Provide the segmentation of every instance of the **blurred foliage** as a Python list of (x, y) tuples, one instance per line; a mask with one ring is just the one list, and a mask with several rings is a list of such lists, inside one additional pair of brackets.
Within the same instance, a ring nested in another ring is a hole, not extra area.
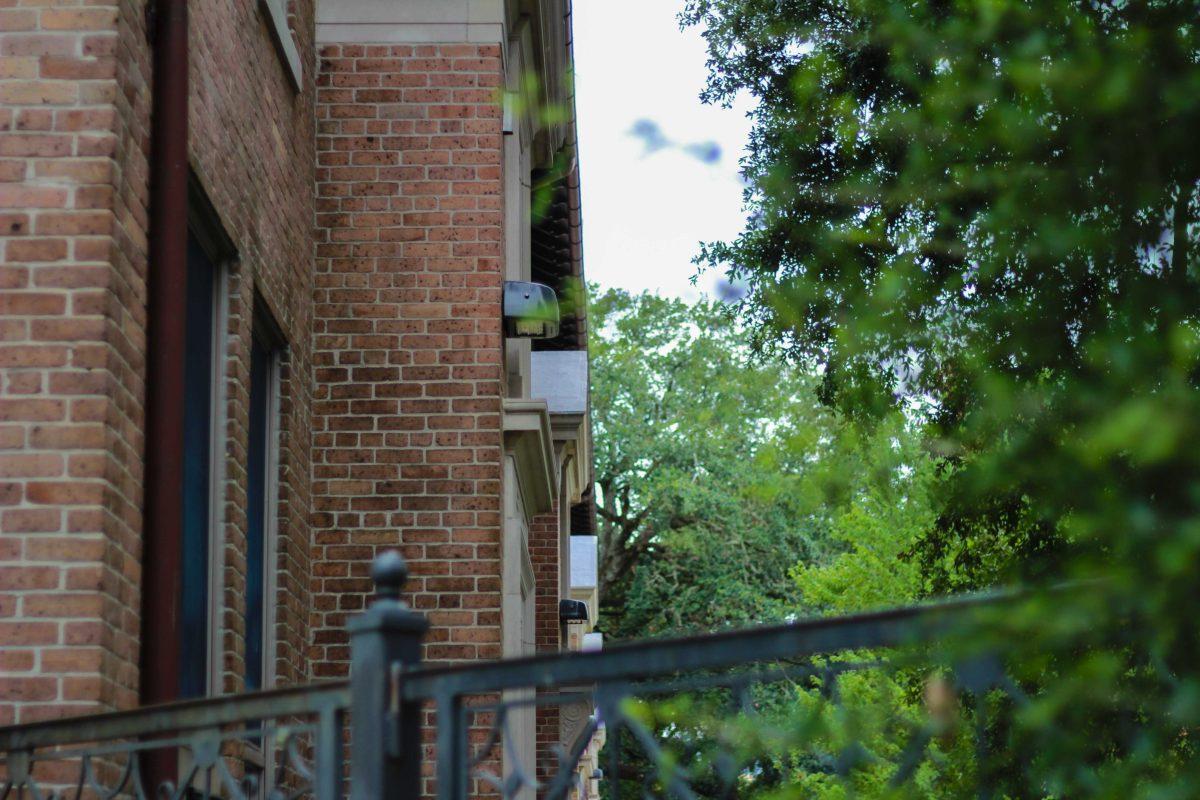
[[(932, 525), (916, 522), (911, 546), (889, 521), (896, 503), (867, 497), (838, 518), (850, 547), (829, 563), (793, 571), (805, 592), (831, 611), (852, 608), (864, 580), (882, 593), (939, 594), (1014, 582), (1034, 588), (1073, 579), (1087, 588), (1029, 600), (991, 618), (963, 641), (996, 647), (1031, 702), (1011, 707), (985, 727), (992, 758), (976, 767), (1000, 797), (1192, 798), (1200, 779), (1195, 740), (1200, 730), (1200, 631), (1191, 615), (1200, 600), (1200, 342), (1196, 242), (1200, 232), (1200, 46), (1195, 2), (779, 0), (688, 0), (681, 21), (703, 28), (712, 69), (706, 99), (720, 103), (746, 92), (756, 101), (745, 169), (748, 225), (736, 240), (707, 244), (699, 258), (749, 290), (738, 306), (761, 352), (783, 351), (794, 363), (817, 366), (820, 400), (868, 433), (900, 409), (920, 427), (935, 464)], [(886, 568), (895, 552), (910, 554), (916, 573)]]
[[(553, 100), (548, 96), (552, 88), (544, 85), (538, 71), (528, 69), (510, 79), (507, 85), (494, 89), (494, 101), (501, 110), (505, 127), (508, 132), (527, 126), (532, 130), (547, 129), (563, 125), (573, 125), (574, 110), (573, 101)], [(529, 202), (530, 218), (535, 226), (543, 220), (554, 203), (575, 163), (575, 146), (573, 142), (554, 153), (548, 164), (542, 164), (532, 173)], [(563, 98), (574, 98), (574, 73), (572, 68), (561, 75)]]
[(626, 700), (621, 710), (626, 742), (652, 755), (653, 769), (622, 770), (622, 796), (695, 797), (814, 798), (934, 798), (971, 797), (976, 775), (972, 731), (956, 719), (932, 726), (921, 702), (914, 702), (905, 676), (886, 668), (863, 662), (839, 673), (759, 685), (742, 698), (744, 702), (731, 707), (729, 691), (685, 692), (666, 698), (649, 697)]

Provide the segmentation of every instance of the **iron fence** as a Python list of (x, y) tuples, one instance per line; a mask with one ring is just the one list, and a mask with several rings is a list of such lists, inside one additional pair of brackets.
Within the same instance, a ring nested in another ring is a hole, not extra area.
[[(0, 800), (24, 796), (35, 800), (128, 797), (173, 800), (187, 796), (220, 797), (241, 800), (310, 796), (322, 800), (341, 800), (343, 716), (349, 705), (349, 685), (343, 682), (176, 703), (121, 712), (42, 722), (0, 729), (0, 748), (7, 756)], [(149, 785), (147, 762), (165, 755), (177, 766), (177, 777)]]
[[(862, 615), (824, 619), (674, 640), (641, 642), (599, 652), (556, 654), (453, 667), (420, 664), (426, 620), (399, 601), (407, 570), (397, 554), (382, 555), (373, 569), (379, 595), (365, 613), (350, 623), (352, 680), (230, 697), (219, 697), (123, 712), (0, 728), (0, 749), (6, 760), (0, 800), (132, 796), (138, 798), (315, 798), (321, 800), (436, 797), (445, 800), (482, 796), (558, 800), (602, 787), (606, 797), (740, 797), (792, 773), (847, 781), (863, 769), (874, 769), (889, 788), (914, 780), (937, 753), (962, 744), (936, 703), (927, 701), (925, 718), (903, 722), (883, 741), (855, 739), (854, 722), (840, 695), (907, 668), (902, 648), (937, 638), (976, 608), (1005, 602), (1004, 596), (979, 597)], [(969, 695), (978, 699), (973, 747), (985, 754), (986, 694), (997, 690), (1020, 702), (1020, 690), (1008, 681), (997, 660), (984, 655), (948, 667), (945, 706)], [(146, 763), (151, 754), (170, 753), (176, 777), (148, 786)], [(772, 713), (804, 702), (838, 724), (813, 727), (814, 715)], [(514, 743), (530, 741), (539, 725), (555, 742), (534, 755)], [(977, 781), (979, 797), (988, 797), (987, 781)], [(602, 761), (595, 751), (607, 739)]]
[[(847, 781), (869, 761), (883, 762), (859, 741), (845, 741), (831, 749), (793, 729), (762, 735), (773, 722), (763, 705), (787, 705), (799, 691), (812, 690), (829, 709), (843, 707), (840, 686), (848, 676), (889, 675), (908, 669), (919, 685), (928, 674), (944, 675), (946, 692), (976, 700), (972, 744), (981, 753), (986, 746), (986, 695), (997, 691), (1020, 702), (1024, 694), (1006, 675), (998, 658), (987, 652), (975, 652), (952, 664), (933, 665), (923, 645), (960, 627), (977, 609), (1000, 607), (1015, 595), (996, 593), (934, 604), (672, 640), (651, 640), (598, 652), (548, 655), (470, 666), (421, 670), (404, 674), (399, 691), (406, 703), (433, 702), (438, 720), (436, 787), (438, 800), (456, 800), (493, 794), (504, 799), (530, 797), (560, 800), (581, 789), (588, 778), (603, 779), (605, 797), (725, 798), (743, 796), (754, 781), (762, 785), (763, 759), (794, 758), (800, 749), (808, 763), (797, 768)], [(542, 755), (536, 773), (504, 748), (515, 712), (526, 710), (581, 708), (588, 710), (562, 729), (561, 745)], [(947, 732), (947, 720), (934, 713), (902, 732), (902, 753), (885, 765), (888, 787), (898, 787), (914, 778), (931, 749)], [(580, 774), (578, 765), (591, 740), (600, 733), (608, 740), (600, 766), (592, 776)], [(729, 739), (750, 726), (758, 740), (740, 749)], [(974, 794), (987, 798), (991, 791), (980, 781)], [(636, 763), (632, 782), (627, 780), (630, 755)], [(785, 712), (777, 716), (795, 723), (796, 716)], [(765, 753), (771, 744), (786, 753)], [(507, 758), (488, 758), (498, 750)]]

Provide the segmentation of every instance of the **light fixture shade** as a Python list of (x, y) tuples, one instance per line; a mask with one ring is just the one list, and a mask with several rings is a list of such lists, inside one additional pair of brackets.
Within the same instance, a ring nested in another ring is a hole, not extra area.
[(506, 281), (504, 285), (503, 300), (503, 314), (505, 335), (509, 338), (553, 338), (559, 334), (560, 316), (557, 297), (552, 289), (544, 284), (518, 281)]
[(588, 609), (586, 604), (582, 601), (574, 599), (560, 599), (559, 608), (559, 614), (560, 622), (566, 623), (573, 622), (588, 622)]

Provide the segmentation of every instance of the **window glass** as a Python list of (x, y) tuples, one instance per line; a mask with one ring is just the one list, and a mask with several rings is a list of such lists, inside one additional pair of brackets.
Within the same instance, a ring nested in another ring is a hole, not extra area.
[(180, 632), (180, 693), (183, 698), (201, 696), (208, 691), (210, 625), (210, 560), (212, 517), (212, 453), (214, 398), (214, 347), (216, 312), (216, 267), (194, 237), (189, 236), (188, 250), (184, 398), (184, 437), (182, 548), (183, 557)]
[(277, 425), (278, 370), (279, 350), (265, 330), (269, 326), (257, 323), (251, 349), (249, 443), (247, 464), (248, 474), (248, 491), (247, 566), (245, 644), (245, 683), (248, 691), (266, 687), (266, 659), (270, 657), (268, 650), (272, 583), (267, 571), (274, 568), (271, 557), (273, 552), (276, 455), (275, 448)]

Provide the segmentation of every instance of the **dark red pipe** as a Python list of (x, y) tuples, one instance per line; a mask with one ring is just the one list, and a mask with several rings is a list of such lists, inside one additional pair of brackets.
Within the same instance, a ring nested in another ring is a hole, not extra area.
[(183, 441), (188, 219), (188, 33), (186, 0), (149, 0), (156, 3), (153, 26), (153, 84), (151, 130), (149, 264), (148, 277), (148, 352), (146, 398), (145, 457), (141, 624), (140, 701), (144, 706), (178, 699), (180, 684), (180, 593), (182, 566)]

